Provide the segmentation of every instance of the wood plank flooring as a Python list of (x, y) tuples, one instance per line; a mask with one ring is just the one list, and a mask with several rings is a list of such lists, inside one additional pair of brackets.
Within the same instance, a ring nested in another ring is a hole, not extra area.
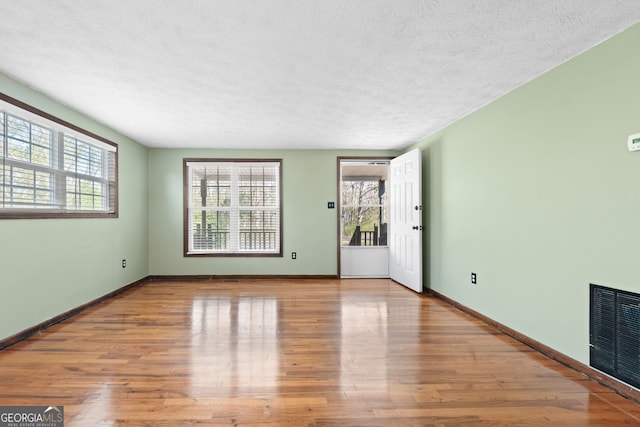
[(88, 310), (29, 339), (0, 352), (0, 405), (64, 405), (65, 426), (128, 426), (253, 425), (272, 426), (541, 425), (605, 426), (640, 425), (640, 406), (431, 297), (417, 295), (390, 280), (268, 280), (254, 281), (150, 282)]

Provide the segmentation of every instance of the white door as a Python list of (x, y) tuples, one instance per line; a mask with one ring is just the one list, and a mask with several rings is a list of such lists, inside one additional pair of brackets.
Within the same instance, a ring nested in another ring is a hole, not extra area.
[(391, 161), (389, 177), (390, 196), (389, 235), (389, 270), (391, 279), (417, 292), (422, 292), (422, 228), (421, 155), (419, 149), (415, 149), (396, 158)]

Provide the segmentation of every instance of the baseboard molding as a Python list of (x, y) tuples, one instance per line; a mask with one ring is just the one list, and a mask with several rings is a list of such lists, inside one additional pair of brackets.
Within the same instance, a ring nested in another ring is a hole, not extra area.
[(528, 346), (540, 353), (564, 365), (609, 388), (615, 392), (623, 396), (636, 402), (640, 403), (640, 390), (633, 387), (578, 361), (567, 356), (529, 337), (494, 320), (462, 304), (429, 288), (428, 293), (457, 309), (465, 313), (482, 321), (486, 324)]
[(104, 295), (70, 310), (44, 321), (30, 328), (24, 330), (7, 338), (0, 340), (0, 350), (2, 350), (24, 340), (49, 328), (82, 312), (91, 307), (102, 303), (136, 287), (140, 286), (148, 281), (148, 276), (135, 282), (124, 286)]
[(146, 278), (150, 281), (225, 281), (248, 280), (334, 280), (338, 278), (337, 275), (153, 275)]

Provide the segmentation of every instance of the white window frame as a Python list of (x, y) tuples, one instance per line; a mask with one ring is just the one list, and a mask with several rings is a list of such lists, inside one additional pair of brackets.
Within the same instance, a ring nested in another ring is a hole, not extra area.
[[(185, 158), (183, 162), (184, 188), (184, 256), (238, 256), (283, 257), (282, 206), (282, 159), (215, 159)], [(258, 188), (275, 190), (276, 200), (266, 204), (242, 205), (240, 201), (239, 170), (248, 168), (257, 169), (270, 168), (274, 174), (274, 180), (271, 185)], [(211, 186), (215, 189), (228, 188), (228, 204), (216, 206), (207, 206), (200, 198), (203, 184), (197, 184), (193, 173), (201, 174), (205, 168), (218, 171), (213, 175), (220, 177), (219, 170), (228, 171), (228, 186)], [(271, 224), (275, 228), (259, 228), (255, 231), (242, 231), (241, 218), (243, 214), (251, 216), (255, 213), (270, 220), (263, 223)], [(222, 215), (225, 226), (222, 230), (217, 229), (212, 233), (205, 231), (204, 227), (209, 225), (208, 220), (203, 219), (210, 214), (218, 218)], [(198, 224), (193, 219), (202, 214), (202, 224)]]
[[(10, 97), (0, 92), (0, 219), (118, 217), (117, 179), (117, 144)], [(23, 124), (30, 131), (20, 137), (9, 130), (10, 122)], [(34, 128), (46, 130), (47, 139), (38, 139), (33, 132)], [(20, 151), (11, 152), (10, 147), (23, 146), (23, 157), (17, 155)], [(38, 160), (32, 153), (38, 150), (45, 154)]]

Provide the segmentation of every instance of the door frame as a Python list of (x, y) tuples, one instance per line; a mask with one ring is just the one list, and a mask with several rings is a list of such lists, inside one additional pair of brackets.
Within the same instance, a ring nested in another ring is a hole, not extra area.
[(341, 264), (342, 247), (341, 240), (341, 223), (342, 201), (341, 161), (391, 161), (395, 156), (338, 156), (337, 159), (336, 177), (337, 183), (336, 185), (337, 189), (337, 198), (336, 205), (337, 211), (336, 222), (337, 232), (336, 230), (337, 240), (337, 275), (338, 279), (341, 278), (342, 267)]

